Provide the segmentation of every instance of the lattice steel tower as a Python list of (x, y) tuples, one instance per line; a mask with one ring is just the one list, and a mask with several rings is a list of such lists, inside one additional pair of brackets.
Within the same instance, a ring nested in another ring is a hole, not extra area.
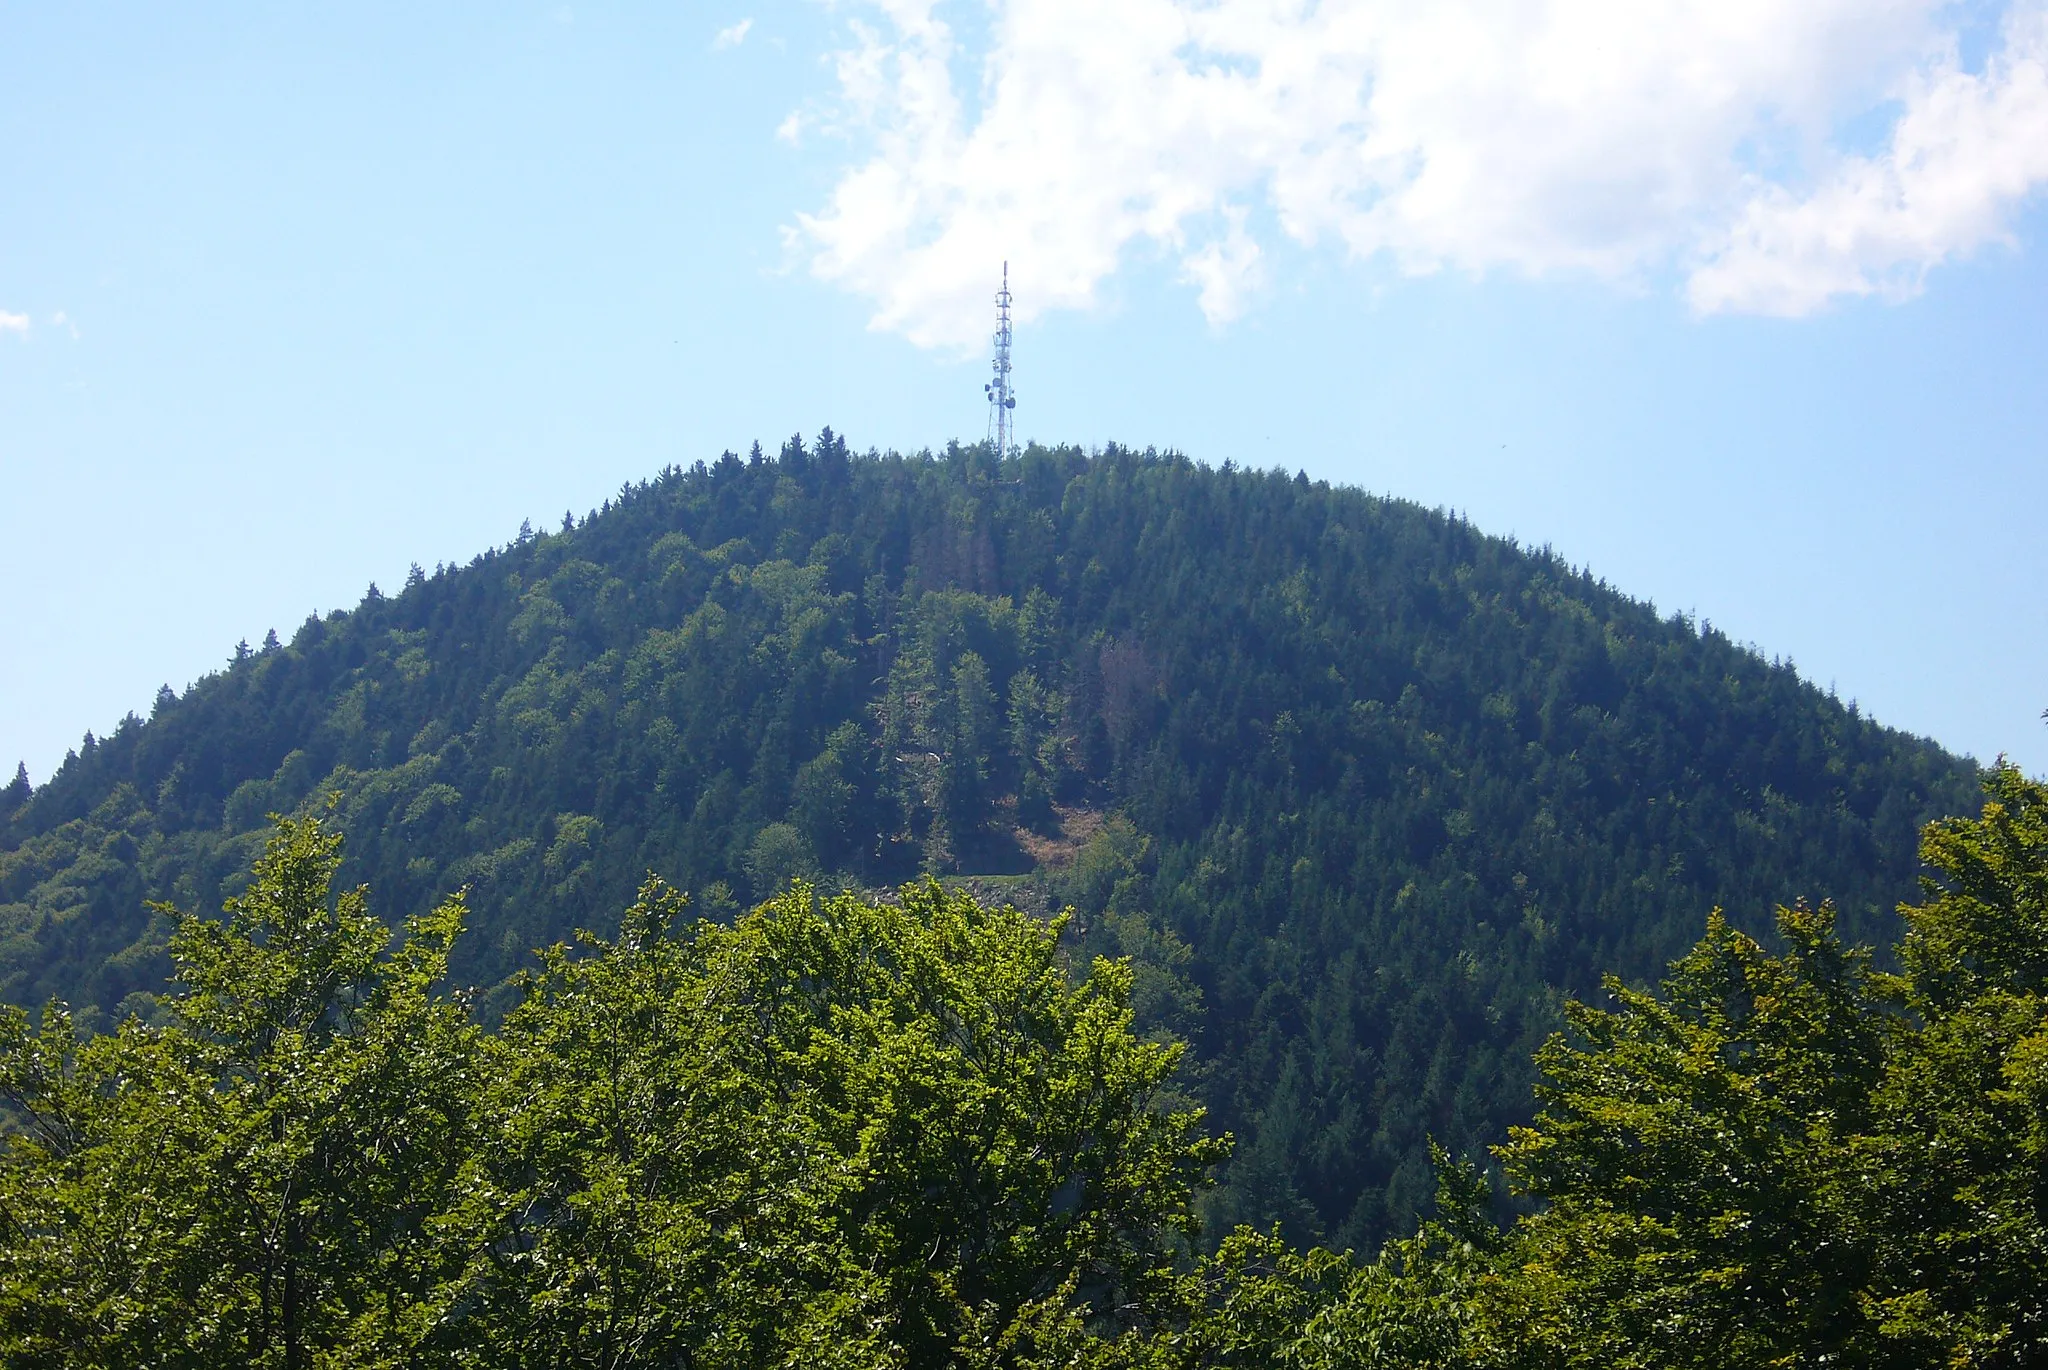
[(1003, 285), (996, 297), (998, 323), (994, 338), (993, 378), (984, 388), (990, 402), (989, 439), (998, 460), (1005, 458), (1015, 453), (1014, 412), (1016, 401), (1011, 385), (1011, 355), (1012, 327), (1010, 313), (1012, 298), (1007, 282), (1007, 260), (1003, 269)]

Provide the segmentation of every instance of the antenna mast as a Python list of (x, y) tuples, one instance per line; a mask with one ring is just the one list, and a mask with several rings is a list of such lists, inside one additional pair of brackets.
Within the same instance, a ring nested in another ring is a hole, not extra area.
[(998, 461), (1015, 454), (1014, 411), (1016, 402), (1010, 381), (1012, 328), (1010, 313), (1012, 299), (1007, 280), (1007, 261), (1004, 262), (1002, 287), (996, 297), (998, 323), (994, 338), (993, 378), (984, 388), (991, 405), (989, 437)]

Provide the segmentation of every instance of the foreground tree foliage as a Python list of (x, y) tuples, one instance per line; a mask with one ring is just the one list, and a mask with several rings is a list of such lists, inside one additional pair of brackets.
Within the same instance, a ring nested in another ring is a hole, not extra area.
[(1101, 961), (1075, 986), (1057, 954), (1061, 929), (921, 883), (890, 905), (843, 895), (822, 903), (801, 886), (726, 928), (702, 921), (680, 929), (683, 898), (655, 882), (626, 915), (619, 940), (551, 950), (502, 1037), (504, 1067), (488, 1110), (495, 1128), (477, 1168), (468, 1305), (449, 1324), (448, 1344), (521, 1347), (482, 1362), (578, 1365), (1011, 1364), (1083, 1306), (1135, 1326), (1156, 1317), (1191, 1228), (1190, 1200), (1224, 1146), (1196, 1134), (1198, 1114), (1149, 1107), (1182, 1051), (1132, 1036), (1128, 967)]
[(0, 1089), (17, 1125), (0, 1174), (0, 1326), (8, 1365), (315, 1365), (336, 1346), (360, 1347), (369, 1359), (414, 1340), (431, 1293), (452, 1274), (451, 1253), (434, 1227), (450, 1185), (475, 1142), (479, 1039), (461, 1002), (434, 996), (464, 912), (458, 899), (406, 924), (403, 942), (387, 956), (390, 929), (368, 913), (362, 890), (328, 897), (340, 839), (312, 821), (282, 824), (224, 924), (185, 915), (173, 940), (181, 989), (167, 998), (171, 1025), (153, 1028), (131, 1018), (116, 1034), (80, 1041), (61, 1005), (48, 1006), (36, 1031), (19, 1008), (0, 1009)]
[(1062, 928), (923, 883), (888, 905), (794, 889), (728, 927), (683, 920), (683, 896), (651, 881), (616, 939), (550, 949), (499, 1037), (482, 1037), (460, 997), (433, 997), (463, 911), (455, 902), (412, 924), (396, 950), (359, 890), (328, 896), (340, 841), (316, 820), (283, 820), (226, 923), (182, 919), (172, 1022), (81, 1042), (55, 1004), (34, 1030), (19, 1009), (0, 1019), (0, 1082), (18, 1124), (0, 1171), (0, 1353), (9, 1365), (184, 1365), (1019, 1365), (1092, 1329), (1149, 1329), (1171, 1310), (1196, 1191), (1227, 1146), (1198, 1134), (1199, 1113), (1152, 1107), (1182, 1051), (1132, 1034), (1129, 966), (1100, 960), (1076, 983), (1058, 951)]
[(283, 820), (225, 923), (181, 918), (170, 1022), (81, 1040), (60, 1006), (0, 1019), (0, 1079), (13, 1123), (0, 1177), (0, 1359), (11, 1365), (941, 1366), (1115, 1370), (1589, 1370), (1593, 1367), (2030, 1367), (2048, 1361), (2048, 787), (2000, 767), (1980, 816), (1931, 824), (1920, 849), (1931, 875), (1891, 970), (1839, 938), (1828, 907), (1781, 909), (1775, 949), (1715, 918), (1654, 994), (1610, 980), (1608, 1007), (1576, 1003), (1538, 1058), (1540, 1112), (1495, 1152), (1526, 1211), (1503, 1227), (1487, 1175), (1437, 1149), (1437, 1215), (1368, 1261), (1240, 1227), (1206, 1255), (1193, 1204), (1229, 1147), (1172, 1100), (1181, 1047), (1134, 1033), (1130, 963), (1069, 964), (1061, 919), (1042, 921), (924, 881), (887, 903), (793, 887), (728, 925), (689, 920), (683, 895), (650, 880), (610, 941), (591, 936), (545, 951), (499, 1033), (482, 1033), (462, 996), (436, 992), (463, 909), (448, 902), (390, 941), (356, 890), (330, 898), (338, 842), (317, 820)]
[(1517, 1227), (1505, 1300), (1548, 1365), (1654, 1367), (1751, 1365), (2020, 1366), (2048, 1364), (2048, 878), (2048, 788), (2002, 766), (1988, 778), (1982, 816), (1930, 824), (1920, 854), (1933, 871), (1922, 903), (1906, 907), (1900, 974), (1877, 974), (1867, 952), (1839, 943), (1828, 910), (1781, 909), (1782, 952), (1771, 954), (1718, 921), (1653, 997), (1611, 982), (1614, 1009), (1571, 1008), (1572, 1029), (1540, 1053), (1542, 1114), (1498, 1152), (1511, 1178), (1548, 1207)]

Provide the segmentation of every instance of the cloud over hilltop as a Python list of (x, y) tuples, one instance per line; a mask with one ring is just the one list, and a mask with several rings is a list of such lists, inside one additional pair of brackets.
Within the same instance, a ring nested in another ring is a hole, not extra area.
[(2016, 208), (2048, 179), (2048, 0), (2016, 0), (1995, 26), (1987, 54), (1967, 62), (1954, 6), (1927, 0), (1446, 0), (1425, 7), (1370, 0), (997, 0), (984, 39), (966, 41), (948, 16), (979, 17), (929, 0), (869, 0), (849, 17), (830, 98), (785, 128), (836, 128), (856, 151), (820, 207), (798, 216), (789, 239), (817, 276), (872, 300), (874, 325), (928, 346), (968, 347), (982, 339), (992, 261), (1010, 258), (1026, 312), (1085, 307), (1132, 254), (1158, 251), (1176, 261), (1210, 321), (1223, 324), (1253, 306), (1271, 268), (1266, 246), (1279, 239), (1382, 260), (1411, 275), (1441, 270), (1584, 276), (1630, 286), (1674, 284), (1697, 310), (1800, 315), (1843, 296), (1912, 294), (1932, 266), (2008, 236)]

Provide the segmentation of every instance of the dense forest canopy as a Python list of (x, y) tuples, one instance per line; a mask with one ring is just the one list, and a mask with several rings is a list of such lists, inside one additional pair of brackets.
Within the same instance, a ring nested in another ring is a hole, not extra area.
[(820, 895), (802, 881), (728, 925), (690, 917), (684, 896), (651, 878), (609, 937), (545, 948), (495, 1033), (444, 980), (468, 914), (459, 895), (388, 929), (363, 889), (332, 891), (341, 840), (318, 819), (281, 819), (224, 922), (169, 909), (176, 980), (159, 1019), (84, 1038), (61, 1007), (0, 1010), (0, 1361), (51, 1370), (202, 1366), (691, 1367), (709, 1370), (1724, 1370), (1729, 1366), (2020, 1369), (2048, 1363), (2048, 790), (2003, 767), (1986, 778), (1982, 815), (1930, 824), (1920, 850), (1932, 873), (1889, 973), (1837, 933), (1831, 907), (1779, 907), (1776, 953), (1716, 917), (1655, 992), (1607, 981), (1604, 1008), (1572, 999), (1538, 1057), (1540, 1112), (1492, 1151), (1527, 1210), (1504, 1223), (1484, 1175), (1435, 1147), (1436, 1213), (1368, 1260), (1240, 1226), (1209, 1251), (1194, 1200), (1232, 1149), (1169, 1084), (1184, 1046), (1138, 1035), (1133, 960), (1076, 957), (1064, 925), (922, 879), (893, 892)]
[(451, 955), (489, 1023), (514, 1010), (534, 950), (585, 927), (608, 937), (650, 871), (725, 921), (801, 876), (830, 888), (877, 889), (929, 871), (1043, 912), (1072, 903), (1084, 946), (1134, 958), (1140, 1023), (1192, 1041), (1179, 1080), (1239, 1142), (1211, 1226), (1247, 1220), (1366, 1249), (1409, 1224), (1433, 1188), (1427, 1138), (1469, 1155), (1529, 1114), (1532, 1051), (1605, 970), (1642, 980), (1694, 940), (1711, 908), (1768, 940), (1773, 905), (1795, 895), (1832, 899), (1852, 936), (1889, 941), (1895, 904), (1915, 891), (1917, 827), (1976, 805), (1974, 766), (1877, 724), (1708, 626), (1658, 614), (1550, 555), (1482, 534), (1458, 517), (1293, 476), (1114, 448), (857, 456), (829, 431), (812, 443), (662, 471), (592, 513), (305, 624), (81, 748), (45, 786), (9, 788), (0, 825), (0, 998), (28, 1006), (61, 995), (90, 1029), (155, 1010), (174, 921), (147, 900), (208, 909), (239, 890), (277, 812), (326, 812), (349, 840), (342, 881), (371, 883), (386, 910), (423, 910), (465, 890), (471, 930)]

